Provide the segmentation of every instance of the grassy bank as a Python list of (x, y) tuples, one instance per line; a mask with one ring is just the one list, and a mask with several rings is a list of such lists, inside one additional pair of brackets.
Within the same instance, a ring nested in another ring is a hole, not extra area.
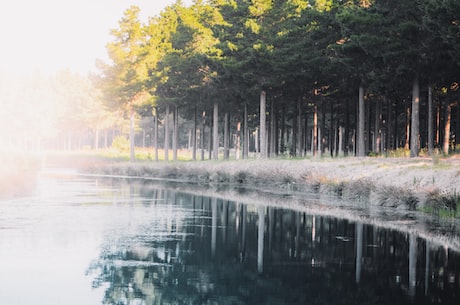
[(344, 199), (407, 210), (419, 210), (444, 216), (460, 217), (460, 158), (452, 157), (447, 159), (415, 158), (349, 158), (327, 159), (277, 160), (204, 161), (194, 162), (156, 162), (148, 161), (132, 163), (126, 162), (97, 162), (85, 168), (86, 171), (106, 175), (127, 176), (151, 179), (166, 179), (190, 182), (198, 184), (265, 189), (274, 192), (315, 192), (339, 197)]

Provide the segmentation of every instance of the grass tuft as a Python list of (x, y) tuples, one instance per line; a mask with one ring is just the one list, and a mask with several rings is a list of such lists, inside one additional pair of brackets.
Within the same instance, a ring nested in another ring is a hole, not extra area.
[(438, 216), (444, 218), (451, 217), (460, 218), (460, 211), (459, 207), (460, 203), (460, 195), (456, 191), (450, 192), (441, 192), (437, 189), (436, 189), (429, 192), (424, 206), (421, 210)]

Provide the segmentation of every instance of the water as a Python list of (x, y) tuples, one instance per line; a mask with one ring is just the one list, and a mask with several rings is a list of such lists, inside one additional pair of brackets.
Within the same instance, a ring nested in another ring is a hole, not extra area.
[[(418, 231), (414, 229), (415, 220), (409, 215), (401, 221), (386, 210), (388, 220), (371, 226), (370, 221), (360, 221), (346, 213), (337, 218), (329, 213), (298, 209), (282, 209), (272, 205), (246, 204), (233, 198), (251, 198), (249, 193), (244, 196), (201, 196), (193, 185), (172, 185), (75, 175), (73, 171), (49, 170), (40, 174), (35, 188), (25, 196), (0, 201), (0, 303), (9, 305), (52, 304), (261, 304), (459, 304), (460, 282), (460, 254), (455, 249), (455, 241), (433, 238), (431, 232), (455, 232), (456, 222), (443, 225), (423, 219), (422, 226), (430, 229)], [(374, 219), (360, 210), (358, 219)], [(285, 204), (293, 200), (292, 196), (279, 196)], [(319, 210), (327, 210), (327, 204)], [(400, 224), (391, 226), (384, 223)]]

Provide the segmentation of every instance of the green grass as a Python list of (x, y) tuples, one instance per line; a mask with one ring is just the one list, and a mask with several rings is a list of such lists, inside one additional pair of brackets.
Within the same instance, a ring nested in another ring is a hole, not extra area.
[(429, 194), (426, 202), (424, 206), (419, 209), (420, 211), (438, 216), (442, 218), (460, 218), (460, 195), (455, 191), (447, 193), (439, 193), (438, 191), (434, 191)]

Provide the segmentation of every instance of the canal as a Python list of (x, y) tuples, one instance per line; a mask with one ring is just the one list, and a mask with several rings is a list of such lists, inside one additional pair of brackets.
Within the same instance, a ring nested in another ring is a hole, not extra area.
[(457, 221), (443, 221), (418, 214), (363, 207), (329, 198), (322, 199), (308, 194), (274, 194), (241, 189), (224, 192), (187, 184), (109, 177), (83, 176), (70, 169), (45, 169), (39, 173), (36, 183), (21, 195), (0, 200), (0, 303), (9, 305), (116, 304), (415, 304), (460, 304), (460, 262)]

